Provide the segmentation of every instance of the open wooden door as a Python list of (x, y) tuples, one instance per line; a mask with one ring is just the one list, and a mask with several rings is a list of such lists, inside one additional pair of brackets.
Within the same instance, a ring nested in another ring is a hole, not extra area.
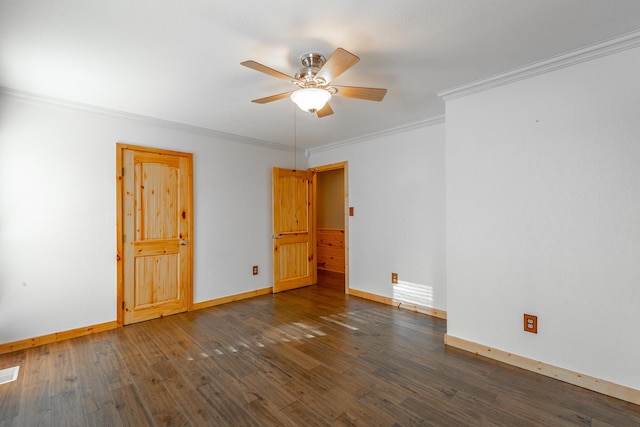
[(285, 169), (273, 168), (273, 247), (274, 293), (310, 285), (316, 283), (315, 242), (315, 227), (313, 218), (312, 193), (312, 172)]
[(118, 317), (126, 324), (147, 320), (186, 311), (191, 307), (192, 291), (192, 155), (188, 153), (118, 145), (121, 164), (121, 182), (119, 230), (122, 234), (121, 245), (123, 264), (119, 266), (118, 277), (122, 282), (119, 294), (123, 315)]

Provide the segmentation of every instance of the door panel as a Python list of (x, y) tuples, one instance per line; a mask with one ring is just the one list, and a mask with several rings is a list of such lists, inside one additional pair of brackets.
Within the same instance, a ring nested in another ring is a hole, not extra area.
[(191, 303), (192, 251), (191, 242), (192, 214), (191, 155), (187, 153), (168, 152), (163, 150), (149, 151), (141, 147), (123, 148), (122, 153), (123, 186), (122, 190), (123, 224), (122, 249), (124, 262), (123, 269), (123, 295), (124, 323), (128, 324), (186, 311)]
[(178, 213), (180, 192), (174, 190), (178, 189), (179, 164), (172, 165), (157, 163), (151, 163), (152, 159), (144, 159), (147, 163), (142, 163), (143, 159), (136, 157), (135, 168), (135, 176), (141, 179), (140, 185), (136, 185), (136, 203), (136, 241), (150, 241), (154, 239), (162, 239), (179, 235)]
[(314, 284), (316, 280), (315, 253), (315, 239), (312, 200), (312, 181), (310, 172), (285, 169), (273, 168), (273, 201), (274, 237), (273, 242), (274, 258), (274, 292), (278, 292)]
[(280, 280), (287, 280), (309, 275), (307, 259), (309, 252), (309, 246), (306, 240), (298, 243), (292, 241), (287, 244), (280, 244), (279, 253), (280, 251)]
[(135, 257), (135, 285), (134, 306), (138, 309), (154, 304), (160, 301), (166, 302), (171, 301), (179, 302), (180, 295), (178, 291), (178, 287), (173, 284), (180, 283), (180, 278), (178, 272), (179, 254), (172, 254), (170, 255), (140, 256)]

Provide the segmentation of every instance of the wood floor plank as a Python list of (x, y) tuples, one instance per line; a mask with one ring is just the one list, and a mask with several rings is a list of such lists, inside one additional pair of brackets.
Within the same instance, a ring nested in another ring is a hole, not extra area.
[(515, 380), (518, 380), (517, 394), (524, 399), (545, 399), (551, 396), (561, 396), (563, 389), (563, 383), (559, 381), (553, 382), (544, 381), (541, 375), (515, 367), (502, 367), (502, 369), (495, 370), (486, 378), (486, 382), (502, 390), (506, 390), (500, 386)]
[(550, 404), (546, 404), (535, 399), (529, 399), (517, 395), (509, 394), (500, 394), (492, 404), (494, 408), (511, 413), (539, 425), (578, 426), (592, 425), (591, 418), (568, 408), (554, 407)]
[(136, 354), (141, 354), (147, 361), (151, 365), (169, 360), (165, 353), (167, 349), (165, 347), (161, 350), (155, 339), (152, 338), (151, 335), (158, 334), (157, 330), (151, 330), (140, 328), (131, 328), (133, 342), (130, 344), (135, 346), (137, 350)]
[[(107, 334), (111, 333), (112, 339), (99, 342), (94, 345), (98, 360), (97, 365), (104, 377), (109, 390), (118, 389), (125, 387), (134, 383), (134, 379), (125, 362), (127, 360), (124, 356), (133, 357), (128, 355), (139, 355), (137, 348), (133, 342), (129, 340), (128, 334), (124, 333), (112, 333), (110, 330)], [(126, 349), (126, 352), (119, 351), (118, 348)]]
[(43, 426), (52, 424), (51, 414), (52, 402), (48, 391), (50, 380), (45, 379), (39, 384), (28, 384), (23, 387), (19, 414), (17, 418), (17, 424), (21, 426), (34, 426), (41, 425)]
[(287, 389), (292, 393), (296, 395), (298, 400), (304, 403), (309, 407), (314, 408), (317, 412), (321, 413), (329, 423), (337, 419), (348, 410), (347, 403), (340, 399), (335, 399), (331, 397), (335, 394), (329, 395), (329, 390), (312, 389), (303, 381), (295, 379), (286, 384)]
[(562, 392), (555, 403), (567, 408), (595, 419), (600, 423), (606, 423), (622, 427), (640, 426), (640, 406), (636, 405), (597, 393), (591, 393), (579, 387), (569, 384), (562, 383)]
[(128, 368), (134, 378), (135, 384), (141, 395), (145, 406), (148, 409), (152, 419), (157, 423), (163, 425), (181, 425), (186, 423), (185, 416), (181, 412), (176, 403), (164, 386), (163, 382), (159, 377), (146, 362), (142, 356), (138, 356), (127, 360)]
[(249, 363), (258, 368), (255, 372), (260, 372), (268, 374), (279, 384), (284, 384), (292, 379), (292, 374), (286, 370), (286, 368), (280, 366), (272, 360), (262, 356), (265, 352), (264, 347), (261, 348), (247, 349), (238, 353), (237, 355), (245, 360)]
[(376, 398), (391, 402), (394, 405), (399, 405), (406, 399), (411, 397), (416, 398), (420, 396), (420, 393), (414, 390), (402, 383), (389, 381), (379, 381), (372, 389), (371, 393), (375, 394)]
[(143, 398), (133, 384), (129, 384), (119, 388), (112, 390), (116, 409), (122, 423), (126, 426), (150, 426), (154, 425), (149, 412), (143, 402)]
[[(437, 426), (466, 427), (474, 424), (460, 415), (448, 405), (446, 405), (446, 399), (440, 399), (426, 395), (419, 398), (408, 398), (399, 406), (409, 412), (418, 416), (423, 420), (424, 425)], [(478, 422), (474, 425), (481, 425)]]
[(383, 362), (379, 360), (375, 362), (386, 369), (393, 377), (407, 384), (411, 384), (416, 388), (430, 392), (432, 390), (444, 393), (446, 395), (452, 395), (459, 391), (463, 391), (473, 395), (478, 399), (491, 403), (497, 396), (496, 392), (492, 390), (484, 384), (484, 379), (476, 377), (464, 371), (458, 371), (448, 370), (446, 366), (438, 366), (437, 368), (427, 365), (422, 365), (399, 355), (393, 358), (389, 358)]
[(21, 371), (24, 376), (18, 420), (18, 425), (28, 426), (35, 425), (46, 425), (51, 422), (51, 397), (49, 392), (52, 374), (51, 371), (51, 357), (48, 344), (43, 346), (34, 348), (25, 351), (27, 356)]
[(328, 287), (339, 291), (344, 292), (345, 288), (345, 274), (321, 269), (318, 269), (318, 285)]
[(18, 416), (20, 411), (20, 405), (22, 390), (22, 381), (16, 381), (0, 386), (0, 423), (8, 423)]
[(22, 427), (58, 425), (133, 426), (183, 425), (188, 426), (329, 426), (507, 426), (640, 426), (640, 407), (505, 364), (444, 346), (446, 321), (348, 295), (328, 287), (312, 286), (292, 291), (258, 297), (132, 325), (79, 338), (0, 355), (0, 368), (20, 364), (19, 381), (0, 386), (0, 426)]
[(50, 389), (50, 394), (52, 397), (60, 393), (69, 392), (73, 392), (77, 390), (78, 379), (77, 372), (74, 366), (70, 349), (68, 348), (51, 353), (52, 368), (51, 366), (53, 380)]
[(252, 358), (243, 354), (240, 347), (235, 345), (230, 345), (220, 344), (212, 347), (210, 357), (206, 358), (209, 363), (202, 365), (205, 366), (211, 366), (211, 363), (216, 364), (212, 367), (232, 374), (233, 377), (240, 378), (255, 372), (259, 369), (259, 365), (253, 363)]
[(455, 394), (451, 400), (444, 402), (444, 405), (449, 408), (450, 413), (454, 412), (462, 419), (469, 424), (476, 423), (479, 425), (516, 426), (533, 426), (537, 425), (525, 414), (518, 414), (512, 413), (509, 409), (503, 410), (487, 402), (467, 393), (460, 391)]
[(324, 390), (328, 390), (334, 386), (333, 378), (327, 378), (327, 376), (315, 371), (304, 369), (294, 362), (293, 362), (285, 355), (280, 352), (278, 346), (273, 346), (265, 349), (262, 354), (267, 359), (273, 364), (291, 375), (293, 378), (304, 379), (309, 386)]
[(97, 411), (108, 409), (108, 412), (115, 408), (113, 397), (109, 389), (102, 372), (96, 362), (92, 364), (84, 364), (76, 367), (78, 378), (79, 389), (82, 398), (83, 410), (87, 415)]
[(300, 426), (321, 427), (329, 426), (331, 425), (323, 416), (323, 415), (299, 400), (297, 400), (290, 405), (282, 409), (283, 413), (287, 414), (289, 418), (296, 420)]
[[(0, 385), (0, 423), (5, 423), (9, 426), (9, 422), (13, 423), (13, 419), (19, 415), (22, 391), (25, 375), (19, 371), (18, 378), (14, 381)], [(18, 368), (24, 370), (24, 364), (26, 361), (26, 355), (25, 351), (17, 351), (4, 357), (0, 365), (0, 369), (6, 369), (23, 366), (23, 368)]]
[(330, 381), (333, 379), (334, 386), (345, 392), (345, 394), (352, 398), (358, 399), (368, 393), (380, 382), (380, 378), (356, 368), (352, 368), (339, 375), (335, 375), (330, 369), (323, 365), (318, 367), (313, 370), (317, 375), (320, 375)]
[(89, 426), (112, 427), (127, 427), (121, 420), (117, 411), (115, 408), (107, 407), (109, 408), (102, 408), (98, 410), (91, 413), (86, 414), (86, 425)]
[(181, 344), (185, 336), (182, 330), (173, 323), (170, 318), (162, 318), (152, 322), (145, 329), (145, 333), (150, 336), (150, 340), (145, 347), (141, 347), (140, 342), (145, 343), (145, 340), (137, 340), (136, 344), (146, 359), (147, 357), (147, 348), (151, 348), (153, 352), (156, 361), (170, 360), (184, 361), (196, 358), (197, 359), (201, 358), (203, 352), (199, 346), (191, 344), (190, 349)]
[[(175, 364), (181, 378), (183, 378), (191, 387), (195, 388), (208, 383), (214, 380), (214, 375), (202, 365), (208, 362), (208, 358), (198, 361), (190, 361), (186, 363), (181, 363)], [(219, 371), (215, 370), (217, 374)]]
[[(427, 424), (425, 419), (421, 416), (401, 406), (401, 402), (398, 403), (394, 397), (388, 394), (385, 394), (375, 390), (359, 399), (364, 403), (377, 408), (382, 412), (386, 413), (400, 425), (409, 427), (410, 426), (422, 426)], [(403, 402), (406, 398), (402, 399)]]
[(263, 426), (299, 427), (300, 425), (298, 421), (290, 418), (276, 406), (267, 400), (263, 399), (256, 399), (246, 405), (246, 410), (254, 419), (259, 420)]
[(341, 402), (341, 407), (344, 407), (345, 413), (350, 415), (350, 419), (355, 420), (355, 425), (380, 426), (388, 426), (393, 425), (395, 420), (392, 414), (386, 411), (381, 407), (372, 404), (368, 401), (361, 398), (357, 399), (351, 394), (345, 391), (340, 387), (336, 387), (323, 394), (323, 398), (330, 402)]
[(259, 400), (266, 400), (273, 404), (276, 408), (282, 408), (289, 405), (298, 399), (296, 395), (290, 392), (287, 388), (282, 386), (273, 376), (268, 373), (258, 371), (243, 377), (240, 382), (247, 386), (251, 393), (255, 394)]
[(191, 426), (198, 426), (207, 427), (212, 425), (213, 420), (219, 420), (218, 416), (208, 403), (197, 390), (197, 389), (191, 386), (189, 382), (184, 380), (180, 377), (176, 377), (165, 380), (164, 385), (168, 392), (179, 407)]
[(86, 425), (86, 416), (82, 406), (82, 398), (78, 390), (70, 390), (57, 393), (51, 397), (51, 418), (50, 423), (53, 424), (69, 426), (77, 426)]
[(203, 385), (197, 389), (200, 394), (208, 403), (215, 415), (212, 425), (227, 425), (260, 426), (260, 421), (253, 418), (251, 414), (243, 409), (246, 402), (233, 397), (234, 393), (229, 394), (228, 390), (234, 384), (220, 384), (216, 382)]
[(94, 335), (87, 335), (73, 340), (73, 345), (69, 347), (74, 365), (90, 365), (97, 362), (97, 355), (95, 348), (96, 341)]
[(278, 348), (281, 354), (288, 359), (293, 363), (297, 364), (301, 369), (311, 370), (322, 365), (322, 363), (316, 359), (306, 354), (302, 351), (298, 350), (298, 348), (294, 346), (286, 345), (282, 345)]

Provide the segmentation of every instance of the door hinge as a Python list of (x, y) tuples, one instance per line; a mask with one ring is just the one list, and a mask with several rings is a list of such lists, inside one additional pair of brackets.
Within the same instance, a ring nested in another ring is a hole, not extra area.
[(125, 174), (125, 170), (124, 166), (121, 170), (121, 176), (124, 176)]
[(125, 236), (123, 233), (122, 238), (122, 243), (126, 242), (125, 241)]
[(125, 308), (125, 303), (126, 302), (122, 301), (122, 310), (126, 309)]

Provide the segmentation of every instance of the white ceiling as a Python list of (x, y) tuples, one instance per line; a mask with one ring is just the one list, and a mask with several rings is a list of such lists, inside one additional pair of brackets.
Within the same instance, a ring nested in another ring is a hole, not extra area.
[[(276, 143), (293, 144), (294, 115), (297, 121), (297, 146), (314, 147), (418, 123), (444, 114), (444, 104), (435, 93), (640, 29), (640, 0), (327, 0), (321, 1), (279, 0), (0, 0), (0, 83), (2, 87), (195, 126)], [(299, 56), (312, 50), (328, 56), (339, 46), (359, 55), (361, 61), (335, 80), (335, 84), (388, 88), (387, 96), (382, 103), (335, 97), (331, 102), (335, 115), (319, 119), (295, 109), (288, 98), (261, 106), (249, 101), (293, 89), (292, 84), (238, 65), (245, 60), (252, 59), (291, 75), (300, 67)]]

